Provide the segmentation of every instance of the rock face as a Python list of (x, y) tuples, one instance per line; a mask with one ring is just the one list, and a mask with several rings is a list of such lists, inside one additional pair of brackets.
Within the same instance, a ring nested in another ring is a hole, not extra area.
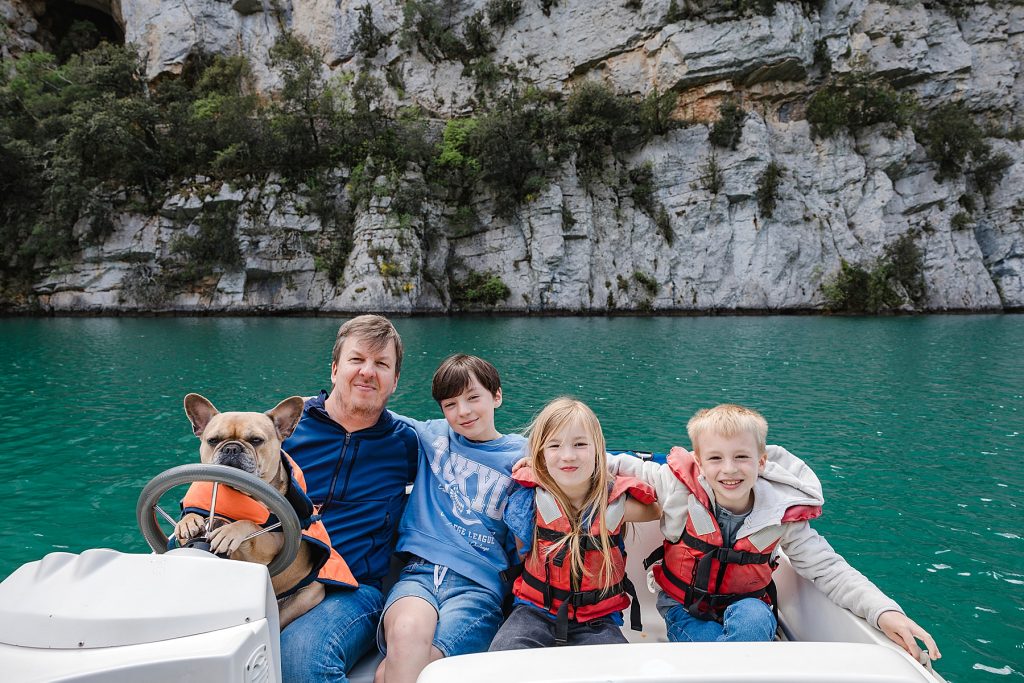
[[(836, 72), (874, 70), (911, 92), (926, 106), (957, 99), (993, 129), (1018, 130), (1024, 97), (1024, 6), (999, 1), (968, 6), (963, 16), (955, 17), (935, 3), (828, 0), (820, 11), (781, 1), (772, 16), (738, 16), (706, 10), (666, 24), (669, 0), (645, 0), (639, 9), (588, 0), (559, 0), (545, 16), (540, 0), (524, 0), (520, 17), (498, 34), (493, 61), (545, 89), (568, 90), (583, 79), (603, 80), (621, 93), (678, 92), (677, 117), (690, 123), (654, 140), (624, 159), (627, 168), (651, 164), (656, 203), (664, 207), (671, 233), (611, 182), (585, 185), (569, 161), (543, 190), (509, 217), (499, 217), (492, 198), (481, 189), (472, 208), (481, 222), (465, 235), (433, 230), (449, 208), (428, 202), (421, 216), (403, 223), (390, 211), (388, 197), (376, 197), (352, 218), (352, 248), (342, 272), (329, 275), (320, 251), (331, 228), (306, 209), (303, 195), (270, 185), (242, 190), (213, 186), (201, 195), (182, 189), (155, 215), (115, 215), (115, 231), (104, 243), (86, 248), (78, 260), (42, 277), (35, 288), (38, 306), (50, 311), (449, 311), (459, 283), (472, 271), (497, 275), (510, 291), (496, 309), (527, 312), (814, 310), (826, 303), (822, 285), (844, 262), (871, 264), (898, 238), (911, 232), (924, 255), (924, 310), (995, 310), (1024, 308), (1024, 203), (1016, 189), (1024, 186), (1024, 144), (1011, 135), (987, 141), (1013, 161), (995, 188), (964, 222), (959, 200), (969, 189), (963, 176), (936, 181), (936, 169), (911, 129), (881, 124), (827, 139), (814, 137), (803, 113), (824, 51)], [(472, 111), (474, 88), (459, 63), (434, 63), (397, 45), (403, 4), (392, 0), (369, 0), (376, 25), (391, 37), (389, 46), (369, 62), (357, 58), (353, 44), (361, 0), (114, 0), (127, 40), (143, 48), (151, 78), (177, 70), (198, 47), (215, 52), (243, 51), (253, 61), (261, 88), (277, 84), (266, 51), (287, 28), (324, 52), (326, 76), (368, 68), (384, 79), (385, 71), (400, 73), (404, 88), (389, 94), (397, 102), (455, 114)], [(218, 202), (238, 207), (238, 237), (244, 262), (238, 268), (210, 272), (188, 291), (162, 292), (157, 276), (177, 234), (195, 234), (199, 212)], [(722, 186), (714, 193), (707, 189), (708, 131), (726, 94), (738, 99), (748, 113), (737, 148), (714, 151)], [(771, 162), (784, 168), (774, 213), (767, 217), (758, 207), (756, 183)], [(0, 11), (26, 48), (32, 50), (29, 14), (19, 4), (0, 0)], [(463, 16), (486, 6), (485, 0), (465, 0)], [(347, 171), (338, 169), (337, 192), (344, 193)]]

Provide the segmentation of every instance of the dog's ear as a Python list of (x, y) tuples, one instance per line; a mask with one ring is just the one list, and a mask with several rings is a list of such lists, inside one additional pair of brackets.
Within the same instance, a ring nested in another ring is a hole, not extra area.
[(301, 416), (304, 406), (304, 402), (302, 398), (297, 396), (292, 396), (282, 401), (274, 408), (264, 413), (271, 418), (282, 440), (285, 439), (292, 434)]
[(189, 393), (184, 399), (184, 409), (193, 427), (194, 432), (197, 437), (200, 437), (211, 419), (219, 412), (209, 400), (199, 394), (193, 393)]

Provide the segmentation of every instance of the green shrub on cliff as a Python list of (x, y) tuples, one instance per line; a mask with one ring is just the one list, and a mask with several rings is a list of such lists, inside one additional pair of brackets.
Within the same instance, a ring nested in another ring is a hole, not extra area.
[(898, 308), (908, 303), (917, 306), (923, 301), (925, 290), (923, 274), (923, 255), (916, 243), (916, 234), (906, 233), (885, 248), (883, 256), (867, 266), (851, 264), (841, 259), (840, 270), (825, 282), (822, 287), (826, 300), (826, 308), (833, 311), (859, 313), (876, 313)]
[(773, 214), (778, 198), (778, 192), (782, 177), (785, 173), (785, 169), (779, 164), (772, 160), (758, 178), (756, 195), (761, 215), (769, 219)]
[(198, 229), (194, 235), (187, 234), (179, 236), (172, 241), (171, 251), (181, 257), (180, 268), (185, 275), (184, 280), (189, 281), (208, 275), (216, 269), (235, 270), (242, 266), (243, 262), (236, 232), (238, 220), (238, 205), (232, 202), (221, 202), (203, 211), (198, 220)]
[(461, 306), (494, 306), (510, 296), (511, 290), (498, 276), (490, 272), (483, 273), (471, 270), (463, 280), (453, 280), (451, 284), (451, 294), (453, 302)]
[[(469, 4), (464, 0), (405, 0), (403, 7), (403, 20), (401, 46), (408, 48), (415, 46), (426, 59), (432, 62), (447, 60), (457, 60), (467, 63), (472, 59), (481, 57), (494, 49), (490, 25), (486, 20), (488, 12), (480, 10), (467, 17), (463, 16)], [(495, 15), (499, 22), (505, 20), (511, 10), (501, 6)], [(461, 36), (458, 30), (461, 25)]]
[(939, 170), (935, 177), (938, 182), (966, 173), (972, 176), (979, 192), (988, 196), (1002, 178), (1006, 170), (1012, 163), (1012, 159), (1004, 153), (993, 154), (991, 146), (985, 139), (985, 133), (962, 103), (953, 102), (944, 104), (929, 112), (923, 125), (919, 127), (917, 132), (930, 158), (937, 162)]
[(567, 140), (572, 144), (576, 159), (576, 168), (586, 182), (597, 178), (609, 154), (627, 149), (632, 143), (637, 132), (638, 116), (638, 103), (631, 98), (619, 96), (609, 86), (593, 81), (586, 81), (572, 91), (562, 109), (562, 119)]
[(196, 55), (187, 61), (180, 77), (164, 79), (157, 84), (153, 96), (160, 112), (161, 124), (158, 128), (158, 147), (166, 163), (166, 176), (180, 178), (200, 174), (221, 178), (232, 178), (249, 173), (268, 164), (264, 157), (276, 146), (261, 143), (267, 132), (267, 122), (261, 111), (259, 99), (254, 89), (250, 64), (241, 56)]
[(358, 9), (359, 15), (357, 29), (353, 39), (353, 45), (366, 59), (372, 59), (383, 49), (388, 45), (388, 38), (376, 25), (373, 20), (372, 6), (368, 3), (363, 5)]
[(514, 23), (518, 18), (522, 12), (523, 4), (522, 0), (488, 0), (485, 10), (489, 23), (495, 27), (506, 27)]
[(711, 128), (709, 132), (709, 140), (714, 146), (735, 150), (741, 139), (744, 122), (746, 118), (746, 113), (735, 100), (727, 99), (719, 107), (719, 118)]
[(517, 205), (540, 192), (546, 184), (548, 176), (556, 166), (555, 157), (557, 142), (552, 135), (558, 131), (558, 117), (548, 98), (542, 91), (530, 88), (522, 92), (514, 91), (498, 99), (488, 111), (477, 119), (478, 123), (467, 135), (464, 149), (469, 156), (479, 162), (479, 179), (495, 194), (499, 213), (509, 213)]
[[(26, 54), (16, 62), (0, 64), (0, 157), (6, 162), (0, 178), (5, 190), (0, 198), (0, 268), (11, 276), (28, 276), (37, 257), (47, 260), (69, 255), (84, 236), (75, 232), (75, 225), (88, 206), (101, 206), (124, 185), (149, 193), (156, 190), (164, 173), (162, 156), (158, 147), (159, 110), (146, 95), (140, 62), (134, 54), (105, 43), (93, 50), (69, 57), (63, 65), (52, 55), (41, 53)], [(93, 221), (94, 227), (107, 223)]]
[(807, 107), (807, 119), (816, 135), (820, 137), (831, 137), (845, 130), (852, 133), (863, 127), (880, 123), (890, 122), (901, 128), (909, 125), (915, 110), (915, 103), (912, 96), (896, 91), (888, 82), (863, 74), (847, 74), (831, 81), (812, 96)]

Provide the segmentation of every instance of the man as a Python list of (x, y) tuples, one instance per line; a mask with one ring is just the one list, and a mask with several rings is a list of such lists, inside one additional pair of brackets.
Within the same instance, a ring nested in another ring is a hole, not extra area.
[(290, 625), (281, 635), (282, 669), (284, 681), (347, 681), (346, 673), (372, 645), (383, 604), (382, 582), (388, 573), (396, 529), (402, 513), (406, 485), (415, 478), (418, 447), (416, 432), (384, 410), (388, 400), (397, 387), (403, 354), (402, 341), (392, 324), (383, 316), (362, 315), (341, 325), (332, 354), (331, 390), (307, 400), (299, 424), (283, 446), (303, 470), (310, 498), (319, 508), (335, 549), (343, 556), (360, 585), (356, 590), (330, 590), (322, 602)]

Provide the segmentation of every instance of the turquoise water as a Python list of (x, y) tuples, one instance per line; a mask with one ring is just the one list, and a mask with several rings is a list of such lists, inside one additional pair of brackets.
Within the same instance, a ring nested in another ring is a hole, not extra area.
[[(806, 459), (820, 475), (826, 494), (825, 516), (815, 525), (841, 553), (891, 595), (938, 640), (944, 656), (938, 668), (951, 681), (1024, 680), (1024, 316), (937, 316), (876, 319), (788, 317), (692, 318), (541, 318), (399, 319), (395, 321), (407, 345), (405, 366), (391, 407), (419, 418), (441, 416), (429, 395), (429, 379), (438, 361), (454, 350), (477, 353), (493, 361), (503, 374), (505, 401), (497, 419), (505, 432), (520, 428), (550, 397), (569, 392), (591, 404), (602, 420), (610, 445), (663, 451), (685, 441), (685, 421), (696, 409), (729, 400), (761, 409), (770, 423), (770, 438)], [(187, 391), (203, 393), (222, 409), (267, 409), (289, 394), (312, 394), (328, 382), (330, 349), (339, 320), (283, 318), (174, 319), (0, 319), (0, 423), (7, 442), (0, 463), (0, 495), (10, 506), (0, 525), (0, 577), (48, 552), (102, 546), (144, 552), (134, 518), (135, 501), (143, 484), (165, 468), (197, 460), (197, 445), (180, 405)]]

